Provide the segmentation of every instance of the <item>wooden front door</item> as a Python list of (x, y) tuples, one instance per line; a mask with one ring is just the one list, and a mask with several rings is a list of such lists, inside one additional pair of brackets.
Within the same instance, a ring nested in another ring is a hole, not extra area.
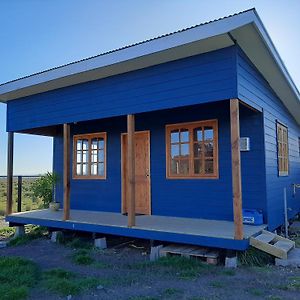
[[(135, 183), (136, 181), (135, 190), (135, 210), (137, 214), (151, 215), (151, 207), (150, 184), (150, 132), (148, 131), (135, 132)], [(126, 185), (127, 181), (127, 134), (122, 134), (121, 141), (122, 139), (122, 212), (127, 213)]]

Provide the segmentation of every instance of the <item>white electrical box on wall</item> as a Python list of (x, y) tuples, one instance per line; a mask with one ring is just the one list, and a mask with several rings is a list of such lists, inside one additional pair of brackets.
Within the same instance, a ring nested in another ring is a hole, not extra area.
[(241, 137), (240, 140), (240, 151), (250, 151), (250, 138), (248, 137)]

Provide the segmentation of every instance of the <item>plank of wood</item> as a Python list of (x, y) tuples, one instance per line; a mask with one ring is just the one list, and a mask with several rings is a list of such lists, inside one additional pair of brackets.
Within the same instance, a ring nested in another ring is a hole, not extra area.
[(187, 248), (185, 252), (188, 254), (191, 254), (195, 252), (201, 253), (199, 252), (204, 253), (208, 252), (207, 251), (207, 249), (201, 248), (194, 246), (196, 247), (189, 247), (188, 250)]
[(260, 241), (265, 243), (269, 243), (275, 239), (276, 235), (272, 233), (263, 233), (259, 235), (254, 238)]
[(208, 252), (208, 250), (207, 249), (199, 248), (201, 249), (196, 249), (190, 252), (191, 255), (200, 256), (205, 257)]
[(295, 242), (287, 238), (283, 237), (279, 235), (277, 235), (266, 230), (263, 230), (262, 233), (267, 233), (271, 234), (270, 233), (275, 235), (275, 239), (274, 240), (275, 242), (280, 241), (286, 241), (294, 244), (294, 248), (295, 246)]
[(192, 256), (215, 259), (219, 257), (219, 256), (218, 252), (213, 251), (209, 251), (208, 249), (203, 248), (194, 246), (174, 245), (170, 245), (165, 247), (160, 250), (163, 253), (168, 254), (178, 254), (187, 257)]
[(207, 253), (206, 252), (205, 257), (213, 259), (217, 259), (219, 257), (219, 253), (214, 251), (211, 251)]
[(128, 203), (128, 227), (134, 227), (136, 222), (135, 217), (135, 116), (133, 115), (127, 115), (127, 170), (128, 174), (127, 175), (127, 198), (126, 196)]
[(239, 99), (230, 99), (230, 115), (231, 137), (231, 145), (232, 167), (232, 177), (233, 199), (234, 221), (234, 230), (235, 228), (234, 238), (238, 240), (242, 240), (244, 235), (243, 232), (242, 202), (242, 196), (241, 173), (241, 169), (240, 146), (240, 132), (239, 109)]
[(8, 136), (8, 142), (7, 147), (8, 145), (7, 154), (7, 192), (6, 211), (6, 215), (8, 215), (12, 213), (13, 199), (13, 163), (14, 137), (14, 133), (9, 131)]
[(63, 155), (63, 177), (64, 193), (63, 197), (65, 198), (63, 200), (64, 204), (64, 220), (69, 220), (70, 218), (70, 125), (68, 124), (64, 124), (63, 127), (63, 150), (64, 148)]
[(292, 249), (294, 248), (294, 243), (293, 243), (289, 241), (284, 241), (281, 240), (277, 241), (274, 245), (274, 247), (276, 247), (285, 251), (288, 252)]
[(250, 239), (250, 245), (262, 251), (270, 254), (276, 257), (284, 259), (287, 259), (287, 253), (286, 251), (276, 247), (274, 245), (267, 243), (262, 242), (252, 237)]

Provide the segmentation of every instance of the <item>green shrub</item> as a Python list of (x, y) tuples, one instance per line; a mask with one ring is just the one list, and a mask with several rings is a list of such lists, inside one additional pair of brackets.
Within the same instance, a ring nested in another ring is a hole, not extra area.
[(0, 238), (8, 239), (9, 238), (14, 235), (15, 231), (15, 228), (11, 227), (2, 227), (4, 228), (0, 228)]
[(53, 201), (53, 189), (55, 184), (57, 183), (58, 179), (57, 175), (53, 173), (47, 172), (46, 174), (42, 176), (38, 179), (32, 184), (33, 195), (42, 199), (43, 201), (44, 207), (49, 207), (49, 203)]

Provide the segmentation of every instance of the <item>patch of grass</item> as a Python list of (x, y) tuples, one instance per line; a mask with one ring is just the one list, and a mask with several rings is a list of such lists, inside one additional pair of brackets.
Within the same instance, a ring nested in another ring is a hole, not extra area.
[(108, 279), (103, 279), (92, 277), (88, 277), (82, 278), (75, 273), (71, 272), (61, 269), (54, 269), (44, 272), (43, 277), (43, 285), (50, 291), (57, 294), (62, 296), (73, 295), (77, 295), (85, 291), (90, 289), (95, 288), (100, 285), (105, 287), (111, 285), (111, 281)]
[(83, 240), (79, 238), (74, 238), (66, 242), (66, 246), (70, 247), (74, 249), (92, 249), (93, 247), (92, 243)]
[(172, 288), (168, 288), (166, 289), (162, 292), (162, 296), (165, 297), (171, 297), (177, 295), (178, 298), (178, 295), (183, 293), (184, 291), (182, 289)]
[(74, 249), (87, 249), (85, 250), (93, 249), (93, 244), (90, 242), (77, 237), (74, 237), (74, 235), (70, 236), (67, 235), (60, 232), (58, 236), (57, 237), (57, 241), (58, 243), (71, 248)]
[(104, 262), (98, 261), (94, 263), (94, 265), (96, 268), (103, 269), (107, 269), (115, 267), (111, 265)]
[(25, 235), (14, 238), (7, 244), (10, 246), (17, 246), (26, 244), (35, 239), (37, 239), (43, 237), (48, 234), (47, 229), (44, 227), (32, 225), (29, 225), (25, 227)]
[(288, 289), (293, 290), (295, 290), (300, 291), (300, 276), (295, 276), (293, 277), (289, 277), (289, 284), (287, 285)]
[(265, 293), (261, 290), (256, 288), (250, 288), (246, 290), (248, 291), (248, 293), (254, 296), (263, 296), (264, 294)]
[(130, 300), (159, 300), (159, 299), (158, 297), (148, 296), (133, 296), (128, 299)]
[(270, 273), (272, 270), (270, 266), (268, 265), (264, 266), (260, 267), (256, 266), (251, 267), (251, 271), (252, 270), (259, 273)]
[(266, 253), (252, 247), (250, 247), (247, 251), (241, 252), (238, 255), (238, 259), (241, 265), (248, 266), (265, 266), (273, 263), (274, 259), (272, 256)]
[(0, 257), (0, 282), (1, 300), (15, 300), (24, 299), (28, 296), (29, 288), (35, 285), (38, 279), (39, 275), (39, 270), (37, 266), (33, 262), (16, 257)]
[(236, 275), (236, 271), (232, 269), (225, 269), (220, 272), (222, 275), (230, 276), (232, 276)]
[(210, 281), (210, 286), (216, 288), (221, 288), (225, 287), (225, 284), (223, 282), (219, 281), (212, 281), (211, 283)]
[(0, 228), (0, 239), (7, 239), (13, 236), (15, 232), (15, 228), (11, 227), (2, 227), (4, 228)]
[(163, 257), (156, 261), (154, 264), (165, 267), (170, 268), (172, 273), (176, 273), (180, 279), (195, 279), (200, 273), (207, 272), (212, 272), (215, 270), (214, 266), (202, 263), (201, 261), (194, 259), (189, 259), (184, 257), (176, 256), (166, 256), (168, 257)]
[(75, 264), (82, 265), (91, 265), (94, 261), (90, 254), (87, 250), (86, 250), (83, 249), (78, 251), (73, 254), (72, 259)]
[(281, 300), (282, 298), (278, 296), (270, 295), (267, 297), (266, 298), (266, 299), (275, 300)]

